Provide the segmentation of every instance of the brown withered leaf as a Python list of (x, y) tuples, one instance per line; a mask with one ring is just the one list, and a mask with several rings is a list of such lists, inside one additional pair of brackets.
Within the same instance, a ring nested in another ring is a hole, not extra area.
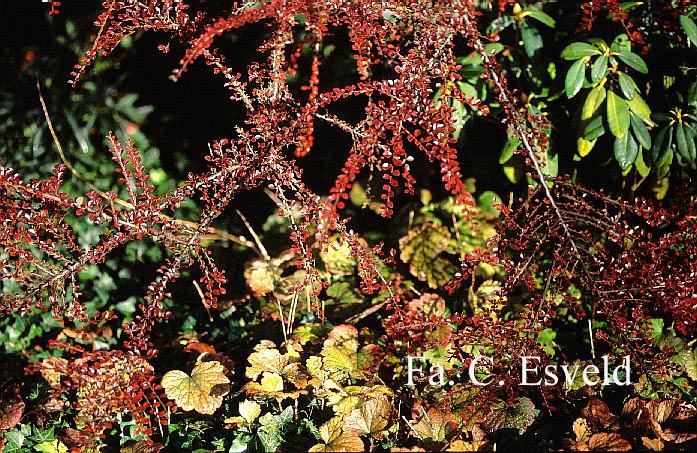
[(678, 400), (668, 400), (660, 401), (652, 400), (647, 404), (647, 408), (652, 419), (653, 420), (660, 425), (671, 419), (677, 412), (679, 408), (679, 404)]
[(615, 430), (619, 427), (617, 425), (618, 417), (613, 414), (605, 403), (600, 399), (596, 397), (592, 397), (581, 411), (581, 416), (587, 419), (595, 431)]
[(25, 404), (22, 400), (19, 392), (19, 388), (16, 384), (9, 387), (4, 393), (0, 402), (0, 431), (13, 429), (20, 421), (23, 415)]
[(310, 452), (361, 452), (365, 450), (365, 446), (357, 433), (353, 430), (343, 430), (344, 421), (339, 417), (334, 417), (319, 428), (320, 435), (324, 443), (318, 444), (309, 449)]
[(588, 442), (589, 450), (598, 451), (627, 451), (632, 449), (632, 445), (620, 435), (616, 433), (599, 433), (591, 436)]
[(663, 451), (665, 447), (664, 443), (659, 439), (654, 439), (646, 437), (641, 438), (643, 446), (648, 450), (657, 451)]

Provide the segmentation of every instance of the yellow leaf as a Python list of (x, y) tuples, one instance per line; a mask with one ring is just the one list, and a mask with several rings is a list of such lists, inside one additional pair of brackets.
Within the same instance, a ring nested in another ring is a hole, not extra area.
[(587, 442), (591, 435), (591, 431), (590, 426), (588, 422), (585, 418), (578, 418), (573, 424), (573, 431), (576, 437), (576, 442)]
[(345, 422), (344, 429), (354, 429), (360, 434), (373, 436), (378, 434), (386, 428), (391, 417), (392, 407), (388, 399), (384, 397), (380, 397), (367, 400), (359, 408), (352, 410)]
[(319, 429), (320, 435), (324, 443), (313, 446), (309, 451), (312, 452), (351, 452), (364, 451), (365, 447), (359, 436), (352, 430), (347, 431), (343, 429), (343, 422), (341, 417), (334, 417), (324, 424)]
[(259, 404), (253, 401), (249, 400), (244, 401), (239, 403), (239, 412), (242, 417), (246, 422), (247, 424), (251, 424), (257, 419), (261, 412), (261, 408)]
[(221, 405), (225, 392), (216, 391), (215, 396), (211, 394), (215, 387), (230, 383), (229, 379), (224, 374), (225, 368), (217, 361), (201, 362), (193, 368), (191, 376), (181, 370), (171, 370), (162, 377), (162, 385), (168, 397), (174, 400), (177, 405), (185, 411), (193, 410), (202, 414), (213, 414)]
[(271, 393), (274, 392), (279, 392), (283, 391), (283, 380), (281, 376), (275, 373), (264, 372), (263, 376), (261, 380), (261, 386), (263, 391)]

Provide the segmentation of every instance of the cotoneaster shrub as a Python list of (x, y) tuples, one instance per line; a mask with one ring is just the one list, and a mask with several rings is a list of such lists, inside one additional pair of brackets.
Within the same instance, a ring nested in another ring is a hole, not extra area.
[[(205, 171), (191, 174), (168, 192), (159, 194), (133, 142), (108, 135), (116, 189), (76, 194), (63, 189), (66, 178), (78, 171), (64, 163), (43, 179), (22, 179), (20, 170), (0, 166), (0, 249), (4, 313), (50, 312), (59, 323), (78, 323), (76, 334), (45, 345), (53, 355), (26, 367), (47, 381), (46, 397), (72, 419), (44, 440), (56, 448), (93, 449), (117, 436), (129, 448), (205, 448), (273, 450), (297, 445), (317, 451), (355, 451), (367, 448), (489, 449), (520, 441), (539, 448), (610, 449), (682, 447), (694, 442), (696, 359), (691, 340), (695, 332), (697, 207), (694, 180), (694, 70), (669, 76), (689, 94), (675, 97), (682, 108), (659, 108), (671, 114), (655, 117), (645, 101), (653, 80), (629, 72), (652, 75), (643, 58), (661, 45), (694, 55), (694, 8), (686, 2), (663, 2), (655, 7), (622, 2), (544, 2), (404, 1), (384, 2), (274, 0), (228, 4), (223, 15), (207, 16), (205, 4), (171, 0), (147, 2), (116, 0), (103, 2), (93, 42), (71, 75), (71, 86), (82, 83), (94, 62), (110, 56), (126, 38), (154, 31), (163, 53), (178, 52), (183, 56), (168, 78), (177, 82), (195, 65), (206, 65), (245, 116), (224, 138), (211, 138)], [(162, 362), (154, 336), (173, 316), (171, 286), (183, 276), (194, 279), (202, 305), (211, 319), (248, 307), (260, 307), (254, 318), (275, 325), (277, 342), (261, 336), (242, 355), (238, 345), (205, 343), (196, 336), (182, 338), (185, 371)], [(228, 236), (259, 255), (243, 271), (249, 293), (237, 301), (227, 294), (232, 285), (206, 237), (223, 234), (215, 224), (230, 213), (241, 195), (262, 187), (276, 204), (290, 246), (270, 254), (245, 218), (253, 239)], [(92, 310), (83, 301), (79, 272), (103, 263), (134, 241), (156, 242), (165, 252), (156, 278), (138, 297), (137, 312), (126, 322), (110, 311)], [(612, 399), (582, 382), (529, 388), (518, 386), (520, 355), (541, 357), (542, 365), (562, 360), (583, 364), (598, 363), (603, 355), (633, 357), (635, 386)], [(506, 203), (476, 194), (460, 160), (460, 136), (474, 117), (498, 123), (507, 135), (500, 162), (510, 180), (526, 185)], [(311, 189), (300, 166), (314, 152), (318, 124), (346, 133), (351, 142), (329, 192), (322, 195)], [(559, 177), (560, 160), (579, 161), (594, 150), (612, 158), (609, 173), (623, 182), (607, 190), (583, 186), (585, 172)], [(352, 84), (336, 86), (323, 74), (326, 40), (343, 32), (353, 55)], [(541, 27), (554, 28), (558, 23), (541, 8), (558, 13), (575, 10), (575, 29), (589, 32), (587, 42), (570, 42), (555, 55), (546, 52)], [(217, 45), (227, 35), (254, 24), (265, 31), (252, 63), (242, 68)], [(368, 241), (353, 226), (347, 211), (361, 207), (399, 224), (396, 242)], [(422, 356), (444, 367), (446, 386), (434, 387), (424, 378), (409, 386), (405, 356)], [(478, 387), (465, 383), (462, 369), (481, 353), (497, 358), (481, 375), (501, 385)], [(6, 423), (6, 444), (21, 449), (47, 425), (18, 428), (14, 415)], [(114, 347), (87, 349), (92, 331), (118, 324), (120, 338)], [(413, 166), (429, 163), (439, 177), (438, 199), (420, 187)], [(609, 46), (592, 34), (600, 15), (619, 25)], [(341, 104), (360, 103), (360, 119), (341, 117)], [(99, 228), (87, 244), (75, 230), (83, 222)], [(554, 134), (556, 116), (562, 123), (576, 133), (571, 139)], [(197, 218), (182, 216), (182, 206), (193, 201), (199, 209)], [(2, 401), (21, 415), (14, 393)], [(412, 203), (407, 221), (398, 203)], [(549, 59), (548, 67), (551, 81), (537, 71)], [(673, 23), (651, 32), (646, 24)], [(645, 180), (654, 186), (637, 197)]]

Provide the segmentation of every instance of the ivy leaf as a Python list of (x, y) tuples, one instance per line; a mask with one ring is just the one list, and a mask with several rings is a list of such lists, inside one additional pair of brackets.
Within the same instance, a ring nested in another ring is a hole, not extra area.
[(639, 148), (631, 133), (627, 133), (623, 136), (615, 139), (614, 144), (614, 156), (619, 165), (622, 170), (629, 168), (635, 161)]
[(33, 446), (34, 450), (38, 452), (49, 453), (67, 453), (68, 449), (66, 445), (61, 442), (57, 440), (51, 441), (45, 441), (40, 443)]
[(688, 38), (693, 45), (697, 46), (697, 26), (692, 19), (685, 15), (681, 15), (679, 19), (680, 23)]
[(162, 385), (168, 397), (174, 400), (176, 404), (185, 411), (193, 410), (202, 414), (212, 414), (221, 406), (224, 395), (211, 395), (214, 386), (229, 384), (230, 380), (224, 375), (225, 367), (216, 361), (198, 363), (192, 371), (191, 376), (180, 370), (171, 370), (162, 377)]
[(615, 137), (619, 138), (627, 134), (630, 123), (629, 107), (626, 101), (615, 94), (614, 91), (608, 91), (607, 96), (607, 118), (610, 130)]
[(571, 99), (579, 92), (585, 79), (585, 59), (580, 59), (571, 65), (567, 73), (565, 80), (565, 90), (568, 98)]
[(285, 433), (293, 420), (293, 408), (289, 406), (282, 412), (275, 416), (270, 413), (266, 414), (259, 419), (260, 426), (257, 431), (257, 435), (266, 452), (275, 452), (283, 442)]
[(358, 408), (354, 409), (347, 418), (344, 425), (344, 429), (355, 429), (359, 434), (373, 436), (379, 435), (387, 426), (389, 422), (391, 414), (391, 405), (389, 401), (386, 397), (380, 397), (367, 400)]
[(21, 451), (28, 451), (24, 448), (25, 436), (21, 431), (15, 429), (5, 433), (6, 443), (4, 446), (3, 451), (5, 453), (17, 453)]
[(334, 417), (319, 428), (320, 435), (324, 443), (313, 446), (309, 451), (312, 452), (353, 452), (364, 451), (365, 447), (361, 439), (355, 431), (342, 429), (344, 424), (341, 417)]
[(630, 51), (623, 50), (619, 50), (615, 53), (623, 62), (633, 69), (639, 72), (644, 74), (648, 73), (648, 68), (646, 64), (642, 58), (638, 55)]
[(502, 429), (516, 429), (522, 434), (533, 423), (539, 412), (535, 407), (533, 402), (528, 397), (520, 397), (512, 404), (502, 401), (494, 405), (490, 415), (484, 423), (487, 429), (492, 432)]
[(600, 54), (599, 49), (592, 45), (584, 42), (574, 42), (565, 47), (561, 55), (563, 59), (568, 60), (577, 60), (595, 54)]

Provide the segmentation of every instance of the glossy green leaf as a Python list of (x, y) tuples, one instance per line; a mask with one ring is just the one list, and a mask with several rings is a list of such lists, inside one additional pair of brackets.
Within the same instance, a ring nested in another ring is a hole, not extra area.
[(624, 51), (631, 51), (631, 41), (625, 33), (619, 35), (614, 38), (611, 44), (611, 49), (613, 52)]
[(685, 131), (682, 122), (678, 122), (675, 126), (675, 133), (676, 149), (679, 155), (689, 162), (690, 157)]
[(550, 16), (542, 11), (538, 10), (529, 10), (522, 13), (522, 17), (529, 16), (549, 27), (554, 28), (556, 24), (555, 20)]
[(641, 118), (645, 122), (649, 124), (653, 124), (651, 120), (651, 112), (650, 108), (643, 99), (639, 93), (637, 93), (631, 99), (626, 101), (629, 106), (630, 110)]
[(634, 163), (637, 170), (640, 176), (645, 178), (649, 175), (651, 168), (646, 163), (644, 159), (644, 154), (643, 150), (639, 150), (637, 157)]
[(623, 95), (627, 100), (631, 100), (633, 98), (635, 91), (635, 86), (630, 76), (622, 72), (618, 72), (618, 80), (620, 89)]
[(697, 158), (697, 129), (688, 123), (683, 123), (688, 149), (688, 153), (690, 157), (689, 161), (692, 162)]
[(614, 156), (619, 165), (622, 170), (629, 168), (634, 162), (639, 151), (639, 147), (632, 134), (627, 132), (624, 136), (615, 139), (613, 148), (614, 152)]
[(661, 167), (665, 162), (667, 154), (670, 152), (672, 143), (672, 128), (669, 126), (664, 126), (658, 133), (655, 140), (653, 142), (652, 149), (652, 160), (657, 167)]
[(597, 116), (591, 120), (590, 120), (584, 129), (583, 133), (583, 137), (587, 140), (592, 141), (600, 137), (605, 133), (605, 129), (603, 124), (603, 120), (602, 116)]
[(680, 23), (688, 38), (693, 45), (697, 46), (697, 25), (692, 19), (685, 15), (681, 15), (679, 19)]
[(528, 57), (533, 57), (537, 51), (543, 47), (543, 41), (539, 30), (535, 27), (526, 23), (521, 23), (521, 35), (526, 53)]
[(645, 74), (648, 73), (648, 68), (646, 64), (642, 58), (638, 55), (630, 51), (621, 51), (616, 52), (619, 59), (621, 60), (630, 67), (635, 70)]
[(606, 90), (603, 85), (598, 85), (589, 91), (583, 106), (581, 114), (581, 120), (587, 120), (591, 118), (598, 110), (602, 104), (605, 100), (606, 96)]
[(605, 55), (600, 55), (595, 61), (592, 68), (591, 73), (591, 79), (593, 83), (599, 82), (605, 74), (607, 70), (608, 62), (608, 57)]
[(565, 80), (565, 89), (568, 98), (573, 98), (580, 90), (585, 79), (585, 59), (581, 59), (572, 64), (568, 71)]
[(590, 44), (582, 42), (575, 42), (570, 44), (563, 50), (561, 55), (563, 59), (568, 60), (577, 60), (595, 54), (599, 54), (601, 53), (598, 48)]
[(641, 146), (645, 149), (651, 149), (651, 136), (642, 120), (641, 120), (635, 115), (630, 115), (630, 122), (632, 131), (637, 140)]
[(612, 91), (608, 91), (606, 104), (607, 108), (607, 119), (610, 130), (614, 136), (618, 138), (626, 135), (630, 124), (630, 120), (629, 107), (626, 101), (617, 95)]

